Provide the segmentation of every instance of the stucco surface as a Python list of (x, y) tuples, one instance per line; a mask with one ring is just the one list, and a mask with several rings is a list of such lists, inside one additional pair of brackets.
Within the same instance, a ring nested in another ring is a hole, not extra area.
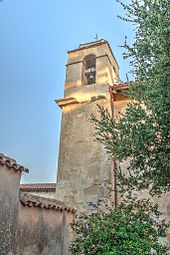
[(21, 173), (11, 170), (13, 169), (9, 169), (5, 166), (1, 166), (0, 164), (0, 254), (2, 255), (6, 255), (10, 253), (10, 251), (12, 255), (15, 243), (15, 233), (16, 227), (18, 223), (19, 207), (19, 202), (18, 198), (19, 192), (19, 188)]
[(0, 164), (0, 255), (68, 255), (69, 245), (73, 237), (72, 230), (70, 224), (73, 220), (74, 216), (73, 209), (66, 207), (64, 203), (48, 198), (32, 195), (25, 193), (26, 201), (25, 205), (21, 204), (21, 196), (23, 202), (24, 196), (19, 195), (19, 191), (21, 172), (15, 170), (10, 167)]
[[(95, 131), (94, 123), (90, 122), (91, 114), (98, 116), (98, 109), (97, 104), (107, 109), (111, 112), (109, 90), (109, 86), (113, 84), (119, 80), (119, 68), (116, 60), (109, 46), (108, 42), (104, 40), (100, 40), (100, 41), (85, 45), (81, 45), (78, 49), (68, 52), (68, 61), (66, 73), (66, 78), (64, 94), (64, 98), (56, 101), (62, 109), (62, 117), (60, 143), (56, 192), (56, 197), (68, 204), (74, 206), (80, 211), (87, 211), (89, 202), (94, 204), (99, 199), (105, 199), (108, 193), (108, 188), (114, 187), (113, 164), (112, 159), (110, 159), (101, 143), (95, 141), (94, 137)], [(95, 65), (96, 79), (94, 84), (84, 84), (84, 58), (91, 55), (95, 56)], [(123, 101), (116, 105), (116, 114), (118, 115), (125, 103)], [(114, 193), (109, 199), (110, 202), (113, 202)], [(126, 101), (126, 98), (122, 98)]]
[(30, 255), (68, 255), (69, 242), (72, 236), (72, 232), (70, 226), (71, 221), (72, 223), (73, 217), (72, 213), (58, 211), (32, 207), (25, 207), (20, 205), (19, 217), (19, 221), (18, 226), (16, 237), (16, 249), (15, 254)]
[[(95, 141), (93, 136), (95, 132), (94, 125), (90, 120), (91, 113), (97, 114), (97, 107), (96, 102), (89, 102), (63, 108), (62, 121), (60, 151), (59, 158), (58, 179), (56, 193), (57, 198), (83, 211), (88, 202), (96, 202), (96, 199), (102, 198), (107, 192), (107, 186), (112, 184), (113, 179), (112, 176), (112, 161), (108, 159), (108, 157), (103, 146)], [(99, 105), (108, 106), (109, 102), (106, 98), (105, 100), (98, 100)]]

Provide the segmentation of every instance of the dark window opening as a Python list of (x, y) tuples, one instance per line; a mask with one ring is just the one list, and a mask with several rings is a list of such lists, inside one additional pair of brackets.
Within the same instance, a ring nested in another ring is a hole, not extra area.
[(85, 57), (83, 63), (84, 61), (84, 68), (85, 66), (84, 72), (85, 84), (92, 84), (96, 83), (96, 56), (92, 54), (89, 55)]

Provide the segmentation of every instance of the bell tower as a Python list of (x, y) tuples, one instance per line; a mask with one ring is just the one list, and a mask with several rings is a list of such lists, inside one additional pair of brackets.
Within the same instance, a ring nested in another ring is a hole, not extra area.
[(66, 78), (64, 92), (64, 98), (56, 100), (57, 104), (62, 110), (62, 117), (60, 143), (57, 180), (56, 197), (68, 204), (75, 207), (81, 211), (86, 211), (88, 202), (94, 203), (98, 199), (102, 199), (108, 191), (107, 187), (113, 184), (113, 168), (112, 161), (109, 160), (104, 148), (101, 144), (94, 141), (93, 133), (95, 133), (94, 124), (89, 120), (92, 113), (97, 115), (97, 104), (110, 109), (110, 98), (108, 86), (113, 84), (119, 81), (119, 67), (110, 47), (109, 43), (105, 40), (100, 40), (93, 42), (79, 45), (79, 48), (68, 52), (68, 62), (66, 66)]

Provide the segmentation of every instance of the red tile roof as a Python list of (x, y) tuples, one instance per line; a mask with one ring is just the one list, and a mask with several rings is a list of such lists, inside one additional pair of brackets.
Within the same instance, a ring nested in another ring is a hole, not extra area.
[(4, 165), (9, 169), (13, 169), (14, 171), (23, 172), (27, 172), (28, 174), (29, 170), (23, 166), (19, 164), (14, 160), (2, 154), (0, 154), (0, 165), (4, 166)]
[(125, 83), (114, 84), (108, 88), (112, 91), (114, 92), (112, 93), (117, 92), (115, 93), (120, 92), (123, 90), (128, 90), (128, 83), (127, 82), (123, 82)]
[(42, 191), (52, 192), (54, 191), (55, 193), (56, 187), (56, 183), (31, 183), (27, 184), (21, 184), (20, 186), (20, 190), (23, 191), (31, 192), (35, 191), (42, 192), (40, 191), (44, 192)]
[(32, 207), (38, 207), (42, 209), (42, 208), (47, 209), (52, 209), (58, 211), (67, 211), (73, 213), (74, 213), (77, 211), (73, 208), (67, 207), (64, 203), (51, 198), (39, 197), (41, 196), (31, 194), (24, 192), (20, 192), (19, 197), (20, 201), (23, 206)]

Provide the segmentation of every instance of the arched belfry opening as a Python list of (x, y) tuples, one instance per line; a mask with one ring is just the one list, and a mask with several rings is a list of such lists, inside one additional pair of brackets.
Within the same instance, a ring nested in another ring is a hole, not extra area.
[[(98, 109), (97, 104), (105, 108), (110, 112), (110, 98), (108, 86), (114, 84), (116, 80), (119, 80), (119, 68), (108, 41), (102, 40), (79, 45), (79, 47), (68, 52), (68, 61), (66, 67), (66, 78), (64, 92), (64, 98), (60, 99), (56, 101), (62, 110), (62, 118), (61, 131), (57, 179), (56, 198), (71, 206), (77, 208), (78, 212), (89, 212), (88, 203), (94, 204), (100, 200), (105, 200), (108, 191), (107, 187), (114, 187), (113, 165), (111, 160), (109, 160), (104, 150), (103, 145), (97, 142), (94, 144), (92, 133), (95, 133), (95, 126), (88, 120), (91, 114), (98, 116)], [(119, 101), (116, 107), (116, 115), (122, 106)]]
[(96, 56), (93, 54), (89, 54), (91, 55), (87, 55), (83, 60), (84, 67), (83, 70), (83, 75), (84, 85), (87, 85), (96, 83)]

